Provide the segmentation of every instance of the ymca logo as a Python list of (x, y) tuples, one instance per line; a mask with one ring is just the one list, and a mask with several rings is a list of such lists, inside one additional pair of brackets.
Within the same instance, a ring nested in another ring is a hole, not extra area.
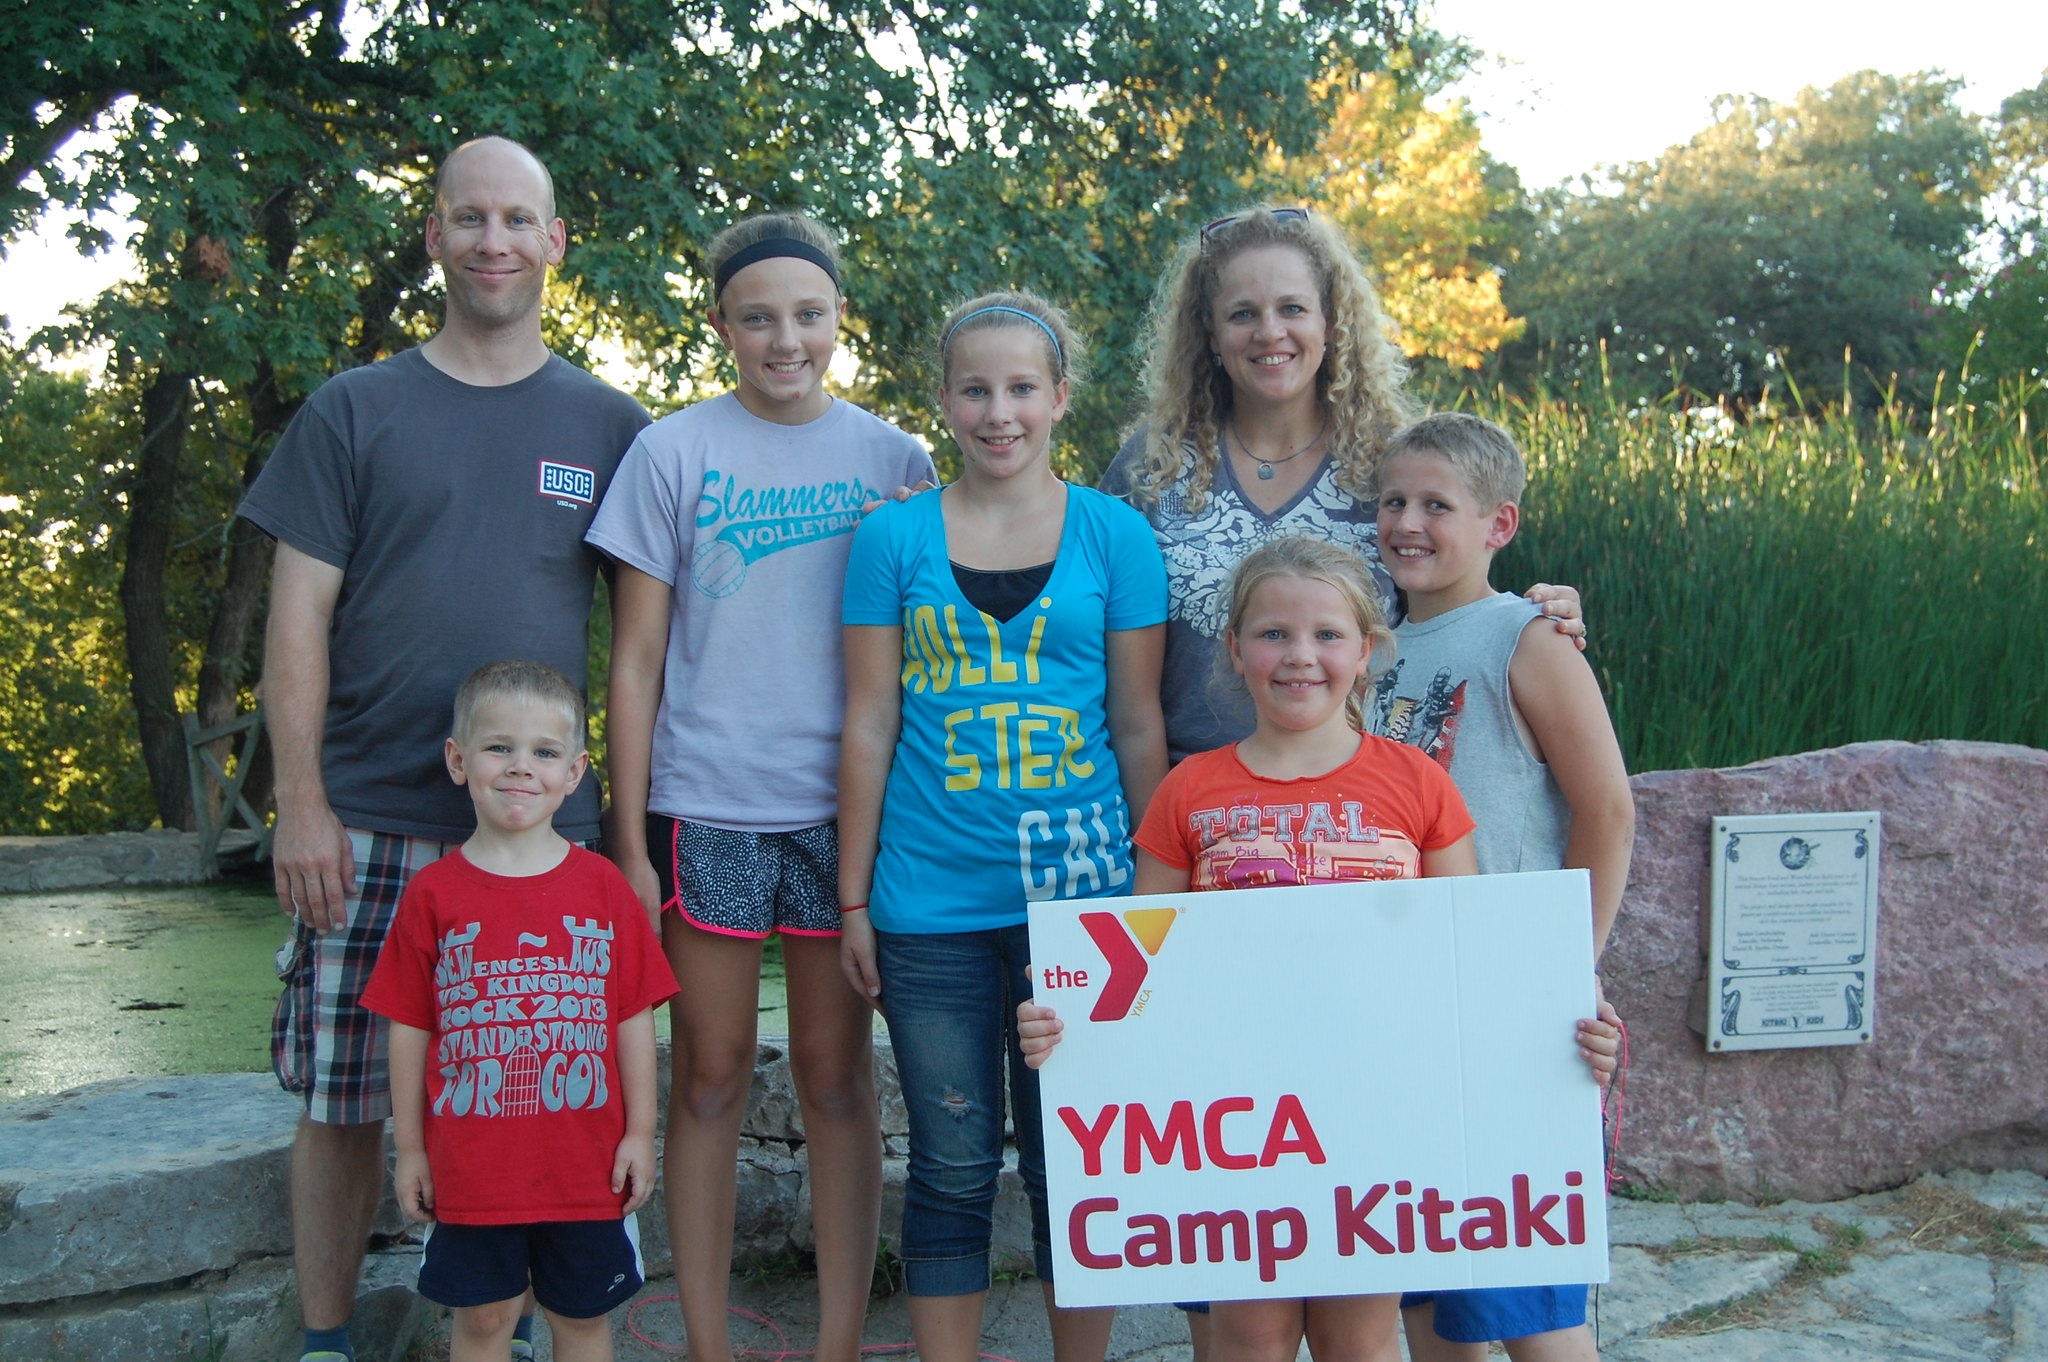
[(539, 492), (543, 495), (571, 500), (588, 505), (595, 502), (595, 470), (543, 460), (540, 464)]
[[(1090, 1014), (1090, 1020), (1100, 1022), (1120, 1020), (1143, 1008), (1139, 992), (1149, 972), (1147, 957), (1157, 955), (1179, 912), (1175, 908), (1130, 909), (1120, 915), (1107, 912), (1083, 913), (1078, 920), (1108, 962), (1110, 974)], [(1077, 972), (1076, 983), (1085, 982), (1085, 974)]]

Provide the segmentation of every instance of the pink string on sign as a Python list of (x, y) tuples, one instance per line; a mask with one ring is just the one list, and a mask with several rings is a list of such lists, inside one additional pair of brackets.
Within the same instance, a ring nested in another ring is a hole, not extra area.
[(1618, 1021), (1616, 1025), (1620, 1035), (1620, 1062), (1612, 1084), (1602, 1100), (1603, 1122), (1607, 1125), (1608, 1141), (1606, 1176), (1608, 1191), (1612, 1191), (1619, 1177), (1615, 1171), (1621, 1145), (1625, 1099), (1625, 1083), (1629, 1062), (1629, 1041), (1626, 1026)]

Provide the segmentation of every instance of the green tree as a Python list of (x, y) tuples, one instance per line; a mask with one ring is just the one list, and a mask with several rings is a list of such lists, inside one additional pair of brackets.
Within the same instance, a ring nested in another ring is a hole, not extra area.
[(2048, 70), (2038, 84), (2005, 98), (1995, 120), (1991, 144), (1989, 196), (1993, 203), (1993, 225), (2001, 252), (2007, 258), (2033, 256), (2048, 250)]
[[(180, 705), (215, 723), (247, 701), (269, 546), (230, 520), (231, 505), (307, 393), (333, 371), (401, 349), (431, 328), (440, 300), (418, 236), (437, 160), (462, 139), (495, 131), (529, 142), (551, 164), (574, 243), (549, 316), (551, 343), (575, 358), (604, 343), (685, 394), (717, 367), (702, 317), (701, 250), (715, 226), (764, 207), (804, 206), (851, 231), (859, 392), (892, 413), (926, 418), (931, 378), (913, 359), (950, 298), (992, 284), (1033, 283), (1079, 308), (1109, 361), (1075, 417), (1077, 472), (1106, 459), (1157, 265), (1190, 221), (1233, 199), (1268, 154), (1308, 146), (1324, 112), (1310, 87), (1334, 63), (1367, 67), (1414, 22), (1403, 0), (1349, 0), (1304, 7), (1273, 0), (1037, 0), (1021, 8), (945, 0), (786, 4), (779, 0), (440, 0), (423, 6), (390, 0), (184, 0), (6, 0), (9, 43), (0, 64), (0, 231), (19, 232), (50, 204), (131, 215), (139, 277), (100, 299), (62, 341), (106, 343), (115, 387), (134, 398), (116, 478), (124, 635), (141, 748), (164, 823), (190, 825)], [(220, 551), (191, 584), (177, 580), (181, 514), (205, 490)], [(188, 586), (210, 603), (195, 631), (173, 605)], [(79, 131), (98, 134), (75, 168), (57, 153)]]
[(1991, 228), (1982, 247), (1989, 260), (1981, 275), (1952, 290), (1955, 301), (1948, 315), (1947, 348), (1956, 367), (1968, 366), (1967, 385), (1978, 395), (2008, 385), (2036, 423), (2048, 419), (2048, 249), (2048, 73), (2038, 85), (2006, 98), (1993, 124), (1987, 198)]
[(146, 827), (156, 817), (147, 779), (137, 754), (135, 717), (128, 706), (108, 700), (123, 690), (116, 564), (109, 550), (119, 512), (111, 487), (114, 465), (129, 440), (118, 395), (94, 391), (83, 377), (47, 373), (0, 353), (0, 484), (9, 490), (0, 499), (0, 832), (15, 834), (70, 833)]
[(1411, 35), (1413, 18), (1399, 2), (1300, 6), (1269, 0), (1213, 0), (1173, 7), (1118, 1), (1012, 7), (965, 6), (917, 26), (918, 46), (951, 101), (972, 100), (940, 120), (906, 128), (905, 150), (878, 212), (851, 211), (854, 304), (863, 377), (855, 395), (931, 440), (944, 466), (954, 453), (937, 417), (933, 327), (950, 305), (985, 289), (1033, 287), (1068, 308), (1094, 351), (1096, 380), (1076, 393), (1055, 457), (1066, 476), (1093, 483), (1136, 405), (1153, 288), (1170, 255), (1196, 226), (1279, 186), (1271, 158), (1308, 149), (1323, 130), (1334, 95), (1321, 81), (1331, 70), (1374, 67)]
[(1285, 172), (1311, 200), (1347, 229), (1368, 264), (1407, 355), (1454, 369), (1476, 369), (1504, 344), (1522, 335), (1523, 322), (1509, 315), (1501, 298), (1500, 225), (1518, 207), (1522, 193), (1514, 171), (1485, 154), (1476, 118), (1462, 100), (1441, 98), (1441, 87), (1464, 68), (1463, 51), (1418, 70), (1413, 58), (1352, 78), (1338, 98), (1328, 129), (1311, 153), (1286, 161)]
[(1898, 374), (1911, 388), (1929, 381), (1938, 356), (1934, 291), (1945, 275), (1956, 275), (1979, 222), (1980, 178), (1987, 150), (1980, 126), (1955, 105), (1958, 82), (1931, 74), (1894, 77), (1866, 71), (1780, 104), (1757, 97), (1720, 99), (1715, 124), (1655, 161), (1617, 168), (1608, 183), (1554, 191), (1540, 202), (1535, 233), (1506, 285), (1507, 306), (1529, 319), (1520, 363), (1606, 361), (1657, 381), (1671, 377), (1698, 390), (1751, 398), (1788, 376), (1809, 392), (1832, 388), (1848, 349), (1871, 395)]

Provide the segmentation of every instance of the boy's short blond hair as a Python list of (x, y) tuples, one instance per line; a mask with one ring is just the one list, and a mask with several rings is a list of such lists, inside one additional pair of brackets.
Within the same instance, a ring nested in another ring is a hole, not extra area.
[(1527, 484), (1526, 460), (1511, 436), (1499, 425), (1465, 412), (1438, 412), (1409, 423), (1390, 437), (1381, 455), (1381, 465), (1402, 454), (1436, 453), (1450, 463), (1485, 509), (1519, 500)]
[(489, 700), (514, 699), (557, 707), (569, 721), (569, 740), (577, 753), (585, 749), (585, 699), (579, 687), (561, 671), (541, 662), (518, 660), (500, 660), (483, 665), (471, 673), (460, 688), (453, 709), (453, 735), (458, 742), (467, 743), (477, 711)]

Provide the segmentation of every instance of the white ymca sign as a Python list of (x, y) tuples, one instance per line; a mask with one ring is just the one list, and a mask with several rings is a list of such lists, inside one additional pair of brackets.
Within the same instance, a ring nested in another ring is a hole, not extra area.
[(1029, 909), (1036, 1000), (1058, 1010), (1066, 1031), (1041, 1074), (1058, 1303), (1067, 1307), (1605, 1281), (1608, 1275), (1599, 1093), (1574, 1041), (1576, 1020), (1595, 1015), (1589, 887), (1583, 870), (1034, 904)]

